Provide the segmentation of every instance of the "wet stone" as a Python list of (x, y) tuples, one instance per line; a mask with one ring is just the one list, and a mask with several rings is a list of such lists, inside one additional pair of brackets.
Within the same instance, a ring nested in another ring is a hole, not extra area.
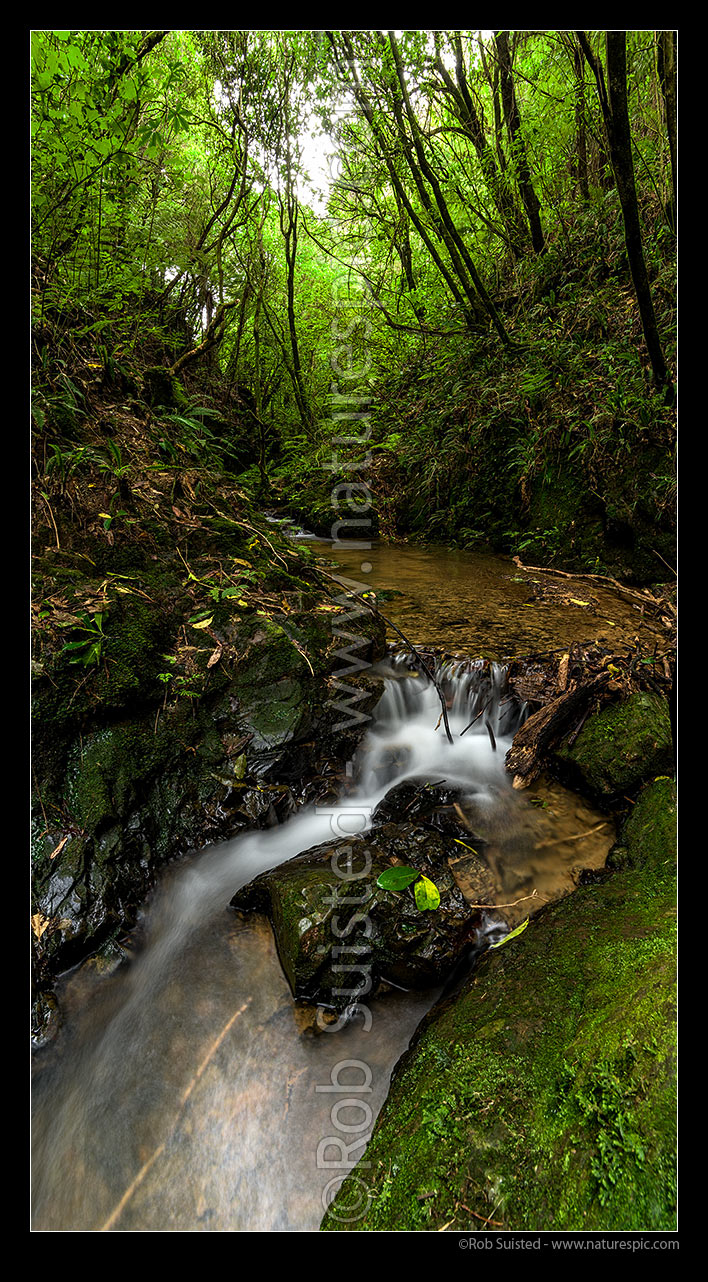
[[(415, 823), (400, 824), (386, 823), (370, 832), (319, 845), (273, 870), (263, 873), (234, 896), (230, 905), (242, 912), (265, 911), (271, 920), (282, 965), (295, 998), (340, 1010), (378, 990), (384, 981), (406, 988), (427, 988), (443, 982), (466, 949), (475, 941), (482, 915), (468, 905), (449, 864), (458, 857), (460, 847), (451, 837)], [(441, 896), (440, 906), (434, 910), (419, 910), (411, 886), (397, 893), (377, 885), (379, 874), (399, 864), (410, 865), (435, 883)]]

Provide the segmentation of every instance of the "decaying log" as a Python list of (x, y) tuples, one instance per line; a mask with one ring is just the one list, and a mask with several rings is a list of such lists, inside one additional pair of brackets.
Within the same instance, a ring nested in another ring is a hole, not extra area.
[(561, 736), (569, 723), (585, 710), (592, 699), (603, 694), (611, 678), (611, 673), (604, 671), (587, 681), (573, 685), (561, 695), (534, 713), (519, 729), (507, 754), (505, 763), (508, 771), (513, 774), (513, 788), (520, 789), (527, 787), (541, 770), (545, 753), (555, 740)]

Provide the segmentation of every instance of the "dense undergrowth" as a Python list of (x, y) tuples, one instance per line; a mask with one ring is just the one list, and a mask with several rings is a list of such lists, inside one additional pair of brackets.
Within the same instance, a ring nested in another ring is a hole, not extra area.
[[(492, 335), (422, 338), (395, 372), (380, 376), (371, 390), (372, 437), (360, 454), (361, 468), (371, 490), (380, 532), (386, 537), (436, 541), (462, 547), (487, 547), (566, 568), (624, 573), (628, 579), (650, 581), (671, 578), (675, 524), (675, 412), (653, 388), (626, 256), (617, 196), (612, 191), (566, 225), (542, 258), (524, 260), (499, 287), (499, 306), (519, 347), (505, 352)], [(326, 438), (317, 451), (292, 445), (287, 462), (273, 467), (273, 482), (282, 501), (325, 531), (331, 519), (330, 476), (324, 469), (332, 450)], [(646, 253), (662, 333), (675, 333), (674, 241), (664, 219), (649, 207)], [(675, 343), (667, 344), (668, 360), (675, 362)]]

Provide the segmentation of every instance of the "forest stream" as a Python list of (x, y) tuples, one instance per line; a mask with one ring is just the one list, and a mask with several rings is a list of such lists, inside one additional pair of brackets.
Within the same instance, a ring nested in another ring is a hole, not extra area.
[[(370, 1021), (355, 1018), (337, 1033), (317, 1032), (306, 1009), (294, 1005), (267, 922), (258, 916), (245, 920), (228, 907), (232, 894), (256, 875), (327, 839), (333, 815), (306, 810), (277, 828), (244, 836), (183, 860), (166, 871), (134, 935), (132, 960), (103, 976), (89, 963), (65, 976), (60, 990), (65, 1022), (57, 1037), (35, 1057), (34, 1222), (35, 1230), (316, 1232), (330, 1196), (346, 1172), (333, 1165), (345, 1144), (351, 1164), (360, 1158), (374, 1119), (386, 1096), (391, 1071), (438, 992), (391, 991), (370, 1002)], [(497, 698), (489, 712), (494, 742), (480, 719), (460, 738), (479, 704), (481, 665), (452, 659), (438, 669), (448, 687), (452, 746), (438, 727), (440, 707), (434, 686), (393, 659), (376, 714), (357, 756), (339, 820), (345, 831), (359, 831), (383, 796), (404, 778), (444, 780), (463, 788), (477, 808), (497, 889), (509, 926), (573, 889), (578, 869), (603, 866), (614, 826), (557, 783), (543, 778), (529, 794), (513, 792), (503, 761), (521, 713)], [(419, 644), (442, 646), (476, 661), (565, 645), (575, 639), (637, 631), (633, 608), (593, 585), (592, 605), (526, 604), (530, 577), (503, 558), (444, 550), (378, 545), (366, 553), (367, 579), (386, 601), (382, 609)], [(336, 552), (340, 575), (360, 573), (363, 554), (355, 549)], [(349, 1090), (358, 1101), (335, 1108), (332, 1082)], [(498, 685), (503, 668), (486, 668)], [(327, 543), (317, 543), (318, 554), (332, 555)], [(491, 913), (481, 931), (495, 928)]]

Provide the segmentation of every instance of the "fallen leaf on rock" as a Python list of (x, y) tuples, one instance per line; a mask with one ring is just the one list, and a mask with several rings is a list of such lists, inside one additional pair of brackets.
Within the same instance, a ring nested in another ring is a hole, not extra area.
[(40, 939), (43, 934), (51, 924), (52, 919), (45, 917), (40, 911), (31, 917), (31, 923), (33, 931), (37, 939)]
[(59, 843), (51, 853), (49, 857), (53, 859), (59, 855), (66, 844), (70, 838), (70, 834), (66, 834)]

